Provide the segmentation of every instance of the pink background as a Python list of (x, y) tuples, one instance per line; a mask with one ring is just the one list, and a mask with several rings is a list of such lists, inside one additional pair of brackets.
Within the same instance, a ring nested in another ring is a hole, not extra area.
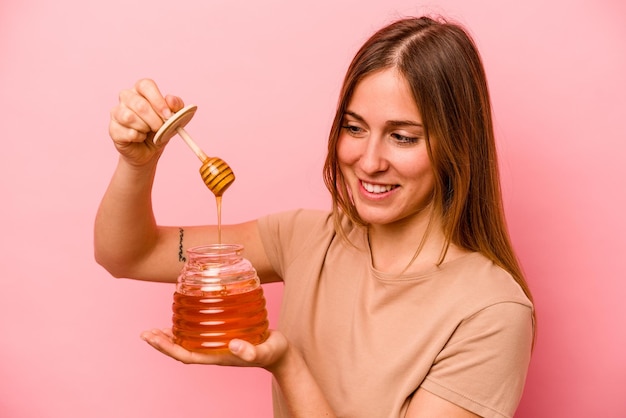
[[(620, 0), (528, 0), (515, 2), (448, 0), (425, 2), (396, 0), (236, 1), (164, 1), (4, 0), (0, 5), (0, 116), (2, 131), (0, 157), (0, 267), (0, 416), (9, 418), (72, 417), (270, 417), (270, 377), (261, 370), (182, 365), (156, 352), (138, 338), (143, 329), (169, 325), (173, 286), (113, 279), (92, 260), (92, 225), (97, 206), (117, 160), (107, 133), (108, 111), (117, 101), (117, 92), (144, 76), (156, 79), (164, 89), (200, 106), (188, 130), (208, 155), (217, 155), (229, 162), (239, 177), (224, 199), (224, 221), (238, 222), (274, 211), (304, 206), (326, 208), (329, 202), (321, 178), (326, 139), (343, 74), (355, 50), (373, 30), (401, 15), (432, 11), (444, 13), (470, 26), (483, 54), (493, 95), (507, 212), (512, 235), (536, 298), (539, 326), (537, 344), (518, 417), (626, 417), (626, 276), (622, 264), (626, 233), (626, 141), (626, 8)], [(155, 206), (160, 222), (178, 225), (215, 222), (214, 200), (199, 180), (197, 158), (178, 140), (165, 153), (155, 185)], [(274, 324), (281, 294), (279, 285), (265, 287)]]

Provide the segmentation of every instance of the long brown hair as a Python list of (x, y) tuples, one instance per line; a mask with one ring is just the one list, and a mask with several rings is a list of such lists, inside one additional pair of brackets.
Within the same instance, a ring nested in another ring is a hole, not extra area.
[[(365, 225), (351, 201), (337, 159), (337, 144), (345, 112), (358, 82), (368, 75), (387, 68), (395, 68), (407, 79), (422, 117), (428, 151), (435, 177), (433, 204), (435, 211), (441, 214), (446, 243), (440, 263), (450, 243), (468, 250), (480, 252), (512, 275), (531, 301), (532, 296), (512, 247), (505, 221), (502, 200), (490, 101), (484, 68), (475, 44), (470, 35), (460, 25), (440, 19), (422, 17), (401, 19), (379, 30), (361, 47), (350, 65), (344, 80), (336, 113), (329, 137), (328, 152), (324, 168), (324, 180), (332, 196), (334, 213), (342, 211), (356, 224)], [(338, 232), (342, 233), (340, 226), (336, 224)]]

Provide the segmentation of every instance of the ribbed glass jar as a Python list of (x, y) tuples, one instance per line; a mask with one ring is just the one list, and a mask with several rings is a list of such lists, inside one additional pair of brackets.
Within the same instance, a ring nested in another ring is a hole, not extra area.
[(173, 305), (173, 331), (175, 342), (190, 351), (209, 353), (227, 351), (229, 341), (236, 338), (245, 340), (253, 344), (259, 344), (266, 340), (268, 335), (268, 322), (264, 294), (255, 270), (250, 262), (242, 256), (243, 246), (236, 244), (214, 244), (187, 249), (187, 260), (178, 280)]

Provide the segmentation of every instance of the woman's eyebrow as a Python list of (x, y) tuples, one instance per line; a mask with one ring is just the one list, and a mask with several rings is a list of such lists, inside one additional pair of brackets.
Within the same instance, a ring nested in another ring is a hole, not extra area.
[(361, 116), (355, 112), (348, 110), (347, 109), (344, 113), (344, 115), (350, 116), (356, 119), (361, 122), (365, 122), (365, 119)]
[(392, 120), (386, 122), (386, 125), (394, 127), (406, 126), (419, 127), (419, 128), (423, 127), (422, 123), (416, 121), (408, 120)]
[[(411, 120), (391, 120), (386, 122), (386, 126), (397, 127), (406, 126), (410, 126), (422, 128), (423, 124), (419, 122)], [(357, 120), (361, 122), (366, 123), (365, 119), (360, 115), (353, 111), (348, 110), (344, 112), (344, 115), (350, 116)]]

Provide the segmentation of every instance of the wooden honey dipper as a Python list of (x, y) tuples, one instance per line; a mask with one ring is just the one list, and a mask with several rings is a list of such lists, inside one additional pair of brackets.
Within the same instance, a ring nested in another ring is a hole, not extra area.
[(155, 134), (153, 141), (155, 144), (163, 140), (167, 140), (176, 134), (180, 136), (201, 161), (202, 165), (199, 171), (203, 181), (206, 185), (216, 197), (221, 196), (230, 185), (234, 182), (235, 178), (234, 173), (227, 163), (220, 158), (207, 156), (198, 146), (184, 129), (187, 124), (192, 118), (197, 110), (197, 106), (193, 105), (188, 105), (171, 116), (161, 127)]

